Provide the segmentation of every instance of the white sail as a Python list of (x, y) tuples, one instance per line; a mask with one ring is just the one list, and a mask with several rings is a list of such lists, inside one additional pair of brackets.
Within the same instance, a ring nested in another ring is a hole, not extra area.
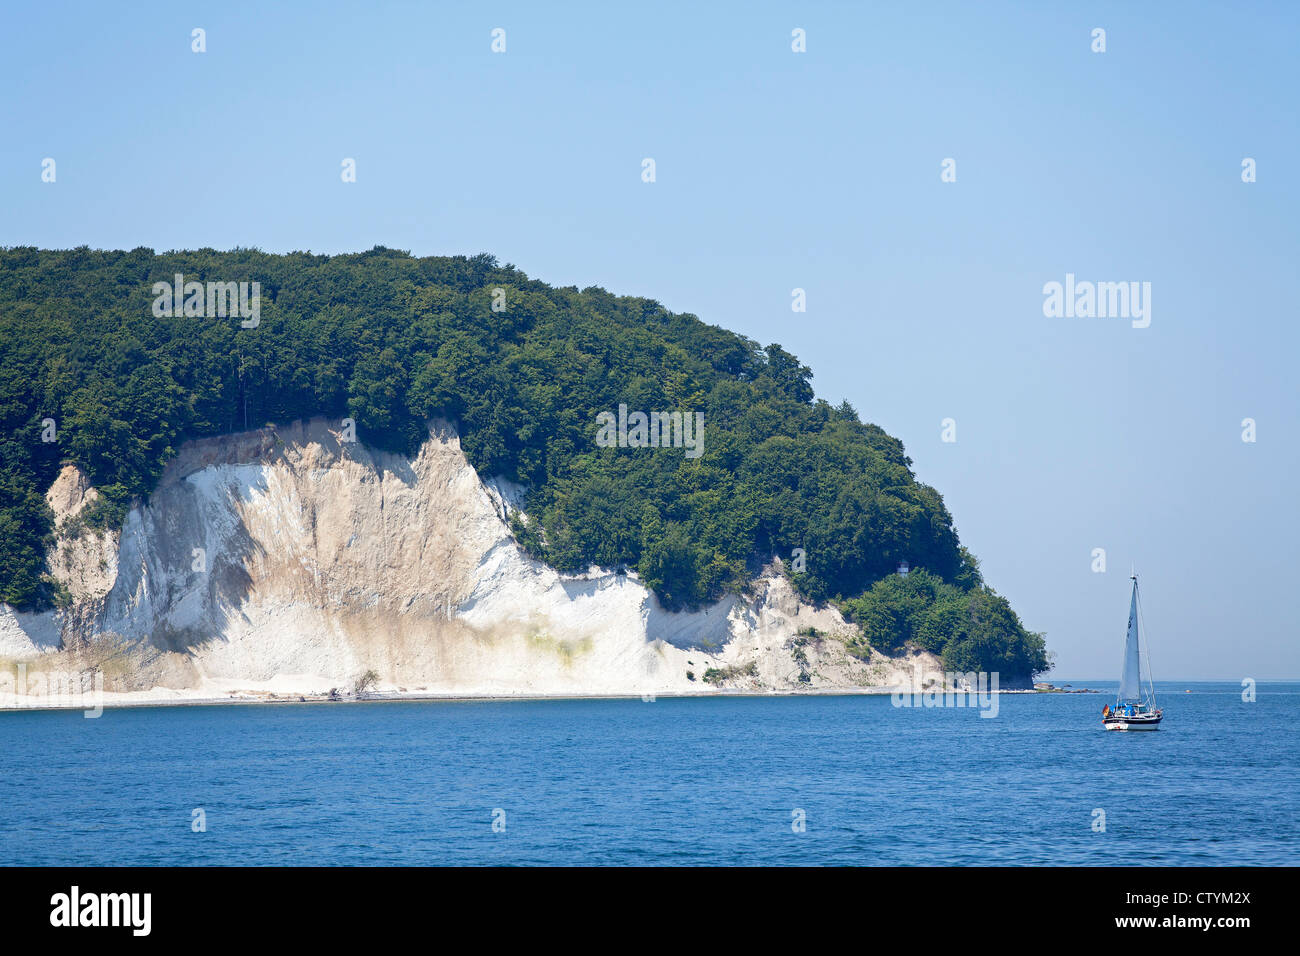
[(1121, 700), (1137, 700), (1142, 698), (1141, 687), (1137, 606), (1137, 582), (1134, 580), (1125, 650), (1124, 663), (1118, 697)]

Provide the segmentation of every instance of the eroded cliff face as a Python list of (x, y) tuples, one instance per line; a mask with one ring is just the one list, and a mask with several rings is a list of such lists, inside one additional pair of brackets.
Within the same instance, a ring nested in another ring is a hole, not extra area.
[[(714, 688), (788, 690), (910, 685), (913, 663), (878, 656), (867, 663), (847, 654), (843, 639), (853, 632), (836, 611), (804, 605), (783, 577), (771, 569), (755, 583), (751, 598), (731, 597), (695, 613), (667, 613), (635, 577), (595, 569), (582, 576), (564, 576), (525, 555), (510, 535), (506, 521), (520, 494), (506, 482), (483, 483), (463, 455), (454, 428), (436, 423), (414, 461), (341, 440), (337, 423), (315, 420), (186, 444), (146, 503), (131, 510), (120, 533), (76, 533), (75, 517), (96, 495), (76, 468), (67, 466), (48, 494), (61, 532), (49, 556), (50, 571), (72, 594), (72, 607), (42, 614), (22, 614), (0, 605), (0, 656), (13, 661), (40, 657), (44, 667), (93, 663), (104, 671), (110, 690), (127, 691), (164, 687), (218, 694), (245, 689), (297, 694), (349, 686), (365, 670), (378, 672), (380, 689), (467, 696), (701, 693)], [(938, 661), (924, 654), (926, 671), (938, 672)]]

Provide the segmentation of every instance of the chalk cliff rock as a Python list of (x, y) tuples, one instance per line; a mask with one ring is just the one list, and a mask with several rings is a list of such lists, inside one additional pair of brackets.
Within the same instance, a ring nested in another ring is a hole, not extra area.
[[(698, 612), (668, 613), (634, 575), (596, 569), (579, 576), (562, 575), (522, 552), (506, 522), (522, 495), (506, 481), (482, 482), (463, 455), (454, 428), (436, 423), (414, 460), (343, 441), (336, 423), (319, 420), (187, 443), (147, 501), (131, 510), (120, 533), (92, 534), (73, 520), (96, 494), (76, 468), (68, 465), (47, 494), (60, 531), (49, 557), (50, 571), (72, 594), (70, 608), (28, 615), (0, 605), (0, 657), (57, 666), (92, 659), (104, 670), (110, 691), (139, 691), (162, 687), (216, 695), (242, 689), (297, 693), (347, 687), (367, 669), (378, 673), (380, 690), (471, 696), (668, 694), (728, 689), (791, 690), (910, 685), (914, 662), (880, 657), (864, 662), (846, 653), (844, 638), (854, 630), (832, 609), (803, 604), (776, 568), (768, 568), (745, 598), (733, 596)], [(930, 655), (922, 655), (927, 673), (942, 669)]]

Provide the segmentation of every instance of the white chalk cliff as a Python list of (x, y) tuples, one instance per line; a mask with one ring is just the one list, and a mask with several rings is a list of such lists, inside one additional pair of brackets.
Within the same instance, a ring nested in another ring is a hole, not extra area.
[[(187, 443), (146, 502), (132, 508), (120, 532), (91, 533), (72, 520), (97, 494), (77, 468), (67, 465), (47, 495), (61, 531), (49, 555), (50, 572), (66, 586), (74, 602), (61, 610), (27, 615), (0, 604), (0, 658), (58, 668), (93, 658), (113, 692), (168, 688), (210, 696), (245, 690), (294, 694), (348, 687), (367, 669), (377, 672), (381, 691), (461, 696), (619, 695), (905, 686), (913, 679), (912, 661), (876, 656), (865, 662), (847, 653), (843, 640), (855, 631), (835, 610), (803, 604), (776, 568), (768, 568), (746, 597), (729, 597), (699, 612), (669, 613), (633, 575), (597, 569), (579, 576), (562, 575), (528, 556), (514, 541), (506, 521), (521, 492), (502, 480), (484, 484), (462, 454), (455, 429), (436, 423), (414, 460), (342, 441), (337, 423), (317, 420)], [(927, 672), (942, 669), (924, 654)]]

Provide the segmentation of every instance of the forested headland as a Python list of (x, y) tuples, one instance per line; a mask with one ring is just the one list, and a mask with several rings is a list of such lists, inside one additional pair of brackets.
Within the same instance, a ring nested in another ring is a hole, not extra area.
[[(856, 646), (891, 652), (910, 646), (933, 650), (952, 670), (986, 670), (1027, 677), (1048, 667), (1043, 637), (1026, 630), (1008, 603), (985, 583), (938, 491), (916, 480), (902, 445), (851, 407), (815, 397), (811, 371), (778, 344), (764, 345), (643, 298), (613, 295), (601, 288), (550, 287), (489, 256), (419, 258), (381, 247), (355, 255), (268, 254), (257, 251), (51, 251), (19, 247), (0, 250), (0, 600), (21, 609), (47, 608), (61, 597), (43, 565), (54, 518), (43, 497), (65, 460), (80, 464), (102, 496), (84, 520), (91, 527), (119, 527), (133, 499), (148, 494), (183, 441), (316, 416), (352, 417), (361, 442), (411, 455), (427, 435), (427, 421), (438, 416), (457, 422), (466, 456), (482, 477), (504, 476), (525, 486), (527, 520), (512, 527), (524, 548), (563, 572), (598, 566), (631, 569), (672, 609), (696, 607), (746, 587), (760, 565), (779, 555), (796, 588), (810, 600), (834, 602), (863, 632)], [(703, 413), (705, 438), (694, 458), (675, 448), (605, 447), (597, 442), (598, 416), (621, 405), (635, 410)], [(187, 282), (259, 282), (262, 299), (255, 328), (230, 317), (156, 313), (154, 285), (179, 276)], [(904, 578), (894, 571), (903, 560), (914, 570)]]

